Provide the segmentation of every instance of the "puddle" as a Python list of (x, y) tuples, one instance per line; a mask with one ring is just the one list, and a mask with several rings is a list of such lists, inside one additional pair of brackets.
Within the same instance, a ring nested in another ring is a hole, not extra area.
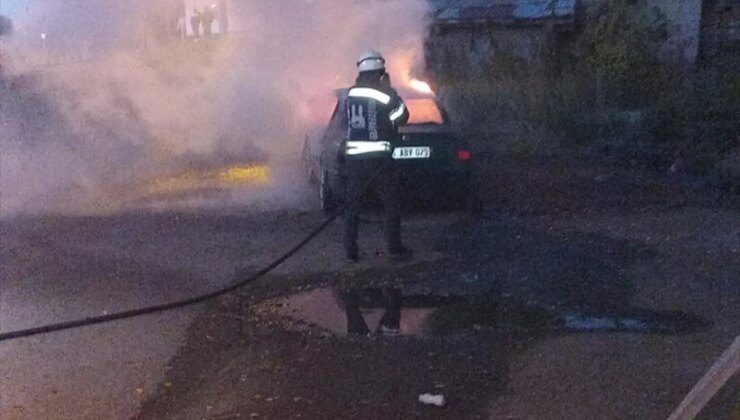
[[(405, 295), (401, 289), (354, 289), (342, 290), (323, 288), (269, 301), (262, 304), (278, 315), (292, 320), (298, 325), (306, 325), (326, 330), (338, 335), (355, 334), (377, 334), (390, 333), (411, 336), (433, 336), (475, 332), (483, 330), (534, 333), (546, 331), (583, 332), (608, 332), (684, 334), (696, 331), (709, 325), (695, 316), (681, 311), (655, 311), (637, 308), (628, 308), (622, 314), (608, 315), (571, 313), (561, 314), (542, 308), (522, 303), (495, 293), (462, 296), (439, 296), (434, 294), (416, 295)], [(388, 327), (383, 332), (381, 325)]]
[(563, 328), (568, 331), (581, 332), (620, 332), (643, 333), (686, 334), (708, 327), (708, 323), (695, 316), (684, 312), (675, 311), (629, 310), (623, 314), (612, 316), (600, 316), (577, 314), (571, 314), (563, 316)]
[(273, 312), (296, 322), (330, 331), (338, 335), (355, 334), (379, 334), (389, 332), (380, 330), (381, 324), (397, 331), (398, 335), (417, 336), (437, 336), (478, 331), (482, 329), (493, 329), (540, 330), (544, 327), (552, 326), (555, 318), (541, 309), (528, 307), (504, 300), (496, 294), (483, 294), (468, 296), (442, 296), (433, 294), (415, 295), (403, 295), (400, 289), (361, 289), (339, 290), (324, 288), (266, 302)]
[[(327, 330), (339, 335), (347, 334), (349, 326), (345, 301), (338, 291), (330, 289), (319, 289), (317, 290), (296, 295), (275, 302), (276, 310), (278, 314), (306, 324)], [(430, 333), (426, 328), (429, 318), (436, 308), (400, 308), (400, 335), (426, 335)], [(383, 302), (379, 302), (377, 296), (371, 291), (367, 297), (367, 292), (362, 294), (359, 310), (370, 332), (378, 331), (380, 321), (386, 311), (383, 307)]]

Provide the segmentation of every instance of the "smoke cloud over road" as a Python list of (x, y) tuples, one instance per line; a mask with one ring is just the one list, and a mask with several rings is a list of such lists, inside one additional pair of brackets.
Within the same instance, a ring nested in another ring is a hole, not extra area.
[[(352, 1), (343, 0), (231, 1), (232, 26), (243, 30), (228, 36), (194, 42), (180, 40), (174, 35), (178, 0), (44, 0), (31, 3), (26, 13), (14, 22), (16, 33), (3, 39), (0, 97), (0, 216), (20, 213), (113, 211), (130, 206), (154, 180), (191, 173), (215, 173), (230, 165), (269, 164), (272, 178), (259, 198), (281, 205), (291, 205), (304, 181), (294, 174), (307, 128), (326, 121), (333, 107), (333, 89), (351, 84), (355, 74), (354, 62), (362, 50), (376, 47), (387, 55), (393, 80), (404, 81), (411, 66), (420, 66), (428, 11), (426, 0)], [(257, 198), (244, 193), (245, 203)]]

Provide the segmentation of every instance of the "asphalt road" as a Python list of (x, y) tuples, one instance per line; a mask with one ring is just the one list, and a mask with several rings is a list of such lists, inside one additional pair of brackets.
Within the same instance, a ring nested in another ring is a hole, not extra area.
[[(210, 269), (203, 265), (203, 260), (189, 259), (185, 244), (178, 244), (173, 231), (162, 226), (170, 217), (118, 216), (100, 219), (94, 218), (28, 219), (2, 222), (3, 251), (0, 263), (1, 269), (0, 326), (7, 331), (125, 310), (176, 299), (222, 285), (226, 277), (218, 278), (220, 264), (213, 261), (214, 267)], [(128, 418), (133, 415), (138, 403), (161, 378), (167, 362), (175, 353), (183, 340), (185, 329), (198, 308), (194, 307), (174, 312), (9, 342), (0, 344), (0, 389), (2, 418)]]
[[(604, 387), (606, 382), (634, 381), (638, 369), (651, 372), (640, 385), (645, 389), (658, 388), (676, 371), (682, 379), (669, 389), (671, 398), (682, 393), (738, 331), (737, 276), (737, 211), (700, 206), (675, 209), (654, 206), (633, 196), (630, 201), (638, 210), (618, 201), (624, 192), (584, 189), (586, 197), (566, 196), (551, 185), (509, 187), (492, 183), (492, 188), (505, 192), (491, 211), (476, 219), (457, 213), (419, 214), (408, 217), (404, 225), (408, 245), (416, 251), (414, 264), (407, 271), (418, 277), (428, 275), (436, 294), (471, 294), (495, 288), (529, 303), (567, 313), (619, 314), (630, 308), (665, 312), (676, 309), (712, 324), (695, 339), (642, 339), (640, 335), (568, 335), (555, 337), (512, 362), (508, 381), (516, 392), (491, 397), (489, 415), (502, 416), (512, 413), (528, 418), (540, 418), (563, 403), (549, 390), (554, 382), (592, 397), (578, 409), (564, 405), (555, 417), (585, 415), (601, 405), (626, 413), (617, 399), (580, 387), (584, 383)], [(155, 209), (133, 210), (102, 216), (58, 216), (6, 218), (0, 222), (0, 329), (7, 331), (138, 307), (184, 297), (221, 287), (274, 259), (323, 220), (299, 185), (282, 205), (255, 207), (230, 203), (224, 210), (213, 197), (175, 212), (160, 202)], [(156, 389), (165, 387), (171, 363), (188, 337), (190, 321), (202, 313), (198, 306), (172, 312), (0, 344), (0, 419), (66, 419), (131, 418)], [(305, 276), (373, 270), (394, 274), (399, 270), (383, 270), (381, 221), (371, 214), (363, 231), (361, 263), (349, 269), (341, 257), (341, 226), (335, 225), (274, 273), (279, 276)], [(581, 366), (584, 355), (602, 364), (601, 376), (587, 377)], [(665, 345), (681, 346), (681, 351), (666, 352)], [(660, 354), (664, 363), (656, 367), (653, 363)], [(533, 407), (531, 400), (548, 402)]]
[[(335, 265), (327, 257), (339, 255), (337, 230), (333, 230), (299, 256), (288, 270), (269, 279), (277, 283), (287, 279), (286, 288), (248, 290), (232, 303), (210, 309), (194, 322), (184, 348), (171, 362), (173, 367), (156, 395), (145, 403), (137, 418), (359, 418), (502, 418), (517, 419), (666, 418), (740, 331), (740, 241), (737, 204), (718, 202), (704, 191), (694, 191), (659, 174), (582, 159), (550, 161), (493, 162), (482, 191), (488, 209), (480, 215), (415, 215), (405, 220), (405, 236), (415, 251), (415, 262), (386, 267), (373, 251), (381, 244), (377, 236), (363, 237), (368, 244), (360, 266)], [(346, 339), (342, 333), (344, 318), (332, 300), (333, 290), (349, 287), (371, 287), (378, 282), (393, 282), (409, 300), (401, 319), (415, 323), (418, 302), (433, 311), (425, 328), (431, 336)], [(738, 416), (738, 377), (727, 384), (702, 412), (701, 419), (733, 419)], [(442, 392), (450, 402), (442, 409), (420, 405), (417, 398), (424, 392)]]
[[(17, 216), (0, 219), (0, 330), (5, 332), (164, 303), (220, 288), (234, 281), (237, 272), (260, 266), (278, 255), (323, 217), (315, 211), (312, 218), (296, 216), (312, 209), (303, 184), (284, 187), (278, 192), (262, 187), (243, 184), (244, 174), (239, 172), (237, 182), (224, 176), (204, 194), (203, 183), (188, 186), (176, 179), (165, 184), (164, 189), (175, 186), (177, 191), (169, 197), (159, 188), (148, 202), (140, 201), (137, 206), (106, 215), (68, 216)], [(188, 324), (203, 308), (196, 306), (175, 311), (90, 327), (0, 343), (0, 419), (71, 419), (130, 418), (167, 371), (167, 363), (182, 345)]]
[[(138, 208), (105, 215), (69, 216), (16, 216), (0, 220), (0, 329), (5, 332), (163, 303), (222, 288), (280, 256), (325, 219), (305, 185), (295, 182), (277, 192), (268, 189), (241, 185), (225, 193), (221, 184), (216, 194), (205, 194), (201, 187), (191, 196), (182, 197), (187, 186), (178, 185), (177, 196), (171, 199), (159, 191), (155, 199)], [(0, 419), (129, 419), (165, 376), (168, 361), (175, 355), (185, 339), (189, 322), (203, 310), (199, 305), (171, 312), (0, 343)], [(341, 226), (333, 226), (304, 251), (277, 269), (275, 273), (310, 273), (344, 266), (340, 245)], [(417, 240), (451, 215), (425, 215), (414, 222)], [(384, 247), (377, 217), (374, 230), (364, 250), (365, 258)]]

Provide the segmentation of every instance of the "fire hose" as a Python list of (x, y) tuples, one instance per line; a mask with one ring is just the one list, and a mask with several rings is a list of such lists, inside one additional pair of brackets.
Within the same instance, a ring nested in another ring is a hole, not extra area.
[(177, 301), (104, 315), (88, 317), (81, 319), (4, 333), (0, 333), (0, 342), (10, 340), (38, 335), (99, 324), (173, 310), (202, 303), (233, 292), (254, 282), (269, 273), (297, 253), (331, 224), (342, 213), (344, 205), (333, 213), (315, 229), (288, 251), (258, 271), (244, 279), (224, 288), (208, 293)]
[[(253, 274), (224, 288), (208, 293), (177, 301), (109, 314), (88, 317), (75, 320), (8, 332), (0, 334), (0, 342), (50, 333), (100, 324), (178, 309), (202, 303), (233, 292), (254, 282), (266, 275), (282, 264), (302, 249), (323, 231), (340, 216), (346, 207), (345, 203), (331, 213), (323, 222), (303, 239), (290, 249), (272, 262)], [(378, 169), (369, 179), (364, 188), (364, 194), (367, 194), (368, 189), (381, 173)]]

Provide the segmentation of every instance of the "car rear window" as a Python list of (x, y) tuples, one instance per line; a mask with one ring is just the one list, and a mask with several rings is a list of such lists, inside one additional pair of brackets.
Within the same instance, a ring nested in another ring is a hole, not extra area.
[(420, 99), (410, 99), (405, 101), (410, 114), (408, 124), (444, 124), (444, 120), (441, 112), (436, 102), (430, 98), (424, 98)]

